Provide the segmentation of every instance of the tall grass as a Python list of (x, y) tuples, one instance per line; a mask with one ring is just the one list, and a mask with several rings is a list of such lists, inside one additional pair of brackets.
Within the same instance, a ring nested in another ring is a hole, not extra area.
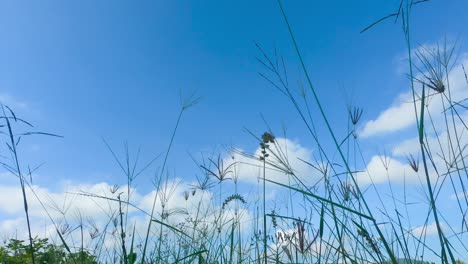
[[(363, 30), (378, 30), (378, 24), (389, 18), (400, 19), (407, 48), (409, 85), (411, 89), (418, 153), (408, 153), (407, 167), (421, 178), (423, 202), (419, 203), (419, 210), (427, 214), (412, 220), (411, 203), (408, 193), (416, 189), (405, 183), (402, 191), (396, 190), (391, 181), (390, 159), (385, 152), (380, 159), (388, 181), (389, 195), (382, 193), (383, 187), (374, 182), (370, 172), (359, 170), (360, 166), (368, 164), (360, 143), (358, 130), (364, 109), (351, 104), (347, 105), (347, 132), (342, 136), (329, 118), (326, 107), (312, 81), (291, 23), (281, 0), (277, 1), (306, 85), (293, 86), (283, 58), (275, 51), (273, 57), (257, 43), (259, 55), (257, 59), (262, 67), (261, 76), (291, 103), (317, 151), (313, 160), (290, 156), (285, 135), (284, 140), (268, 126), (264, 134), (248, 131), (258, 142), (251, 145), (258, 150), (252, 153), (229, 147), (226, 152), (192, 158), (199, 169), (196, 181), (188, 186), (181, 186), (181, 182), (170, 177), (168, 160), (185, 112), (200, 100), (193, 96), (182, 102), (166, 151), (139, 167), (140, 149), (133, 158), (126, 143), (124, 150), (124, 159), (120, 159), (108, 142), (104, 142), (125, 177), (126, 187), (111, 186), (106, 194), (78, 193), (82, 198), (89, 198), (107, 204), (107, 209), (102, 207), (108, 219), (101, 227), (92, 219), (84, 219), (79, 213), (74, 221), (67, 218), (66, 210), (60, 209), (63, 220), (57, 221), (40, 202), (53, 224), (60, 242), (68, 251), (81, 253), (71, 260), (75, 263), (85, 263), (83, 252), (90, 252), (102, 263), (349, 263), (423, 263), (431, 255), (430, 259), (442, 263), (457, 263), (457, 257), (467, 256), (468, 250), (464, 243), (468, 228), (467, 213), (468, 209), (465, 129), (468, 129), (461, 111), (467, 110), (464, 101), (453, 95), (449, 75), (455, 62), (454, 48), (445, 43), (430, 50), (414, 50), (410, 29), (412, 8), (425, 1), (402, 0), (396, 12), (379, 20)], [(27, 178), (22, 174), (17, 147), (19, 140), (13, 132), (12, 122), (30, 124), (16, 117), (8, 107), (2, 107), (3, 117), (7, 130), (7, 144), (14, 165), (1, 164), (20, 179), (28, 228), (30, 249), (33, 254), (33, 238), (30, 226), (26, 193), (27, 187), (39, 199)], [(158, 157), (163, 157), (153, 180), (155, 192), (148, 212), (134, 204), (132, 198), (134, 180), (159, 162)], [(455, 194), (462, 230), (453, 226), (438, 199), (442, 192), (448, 190)], [(248, 167), (258, 172), (257, 192), (246, 194), (239, 191), (238, 183), (240, 171)], [(441, 104), (443, 131), (447, 132), (442, 136), (434, 118), (435, 110), (430, 105)], [(267, 196), (270, 187), (279, 187), (285, 197), (270, 201)], [(435, 224), (438, 242), (435, 246), (427, 234), (432, 218)], [(297, 160), (306, 165), (312, 175), (303, 175), (293, 165)], [(186, 202), (171, 208), (170, 201), (178, 194)], [(146, 224), (131, 222), (131, 214), (144, 217)], [(359, 181), (363, 175), (369, 177), (370, 183), (366, 186)], [(415, 232), (415, 223), (420, 224), (421, 233)], [(85, 229), (89, 227), (89, 239), (85, 238)], [(319, 135), (319, 126), (324, 127), (323, 135)], [(22, 135), (44, 134), (28, 132)], [(282, 174), (282, 180), (272, 176)]]
[(20, 155), (18, 151), (18, 147), (21, 141), (22, 137), (25, 137), (33, 135), (44, 135), (57, 137), (61, 137), (57, 135), (36, 131), (27, 131), (19, 133), (15, 131), (15, 125), (20, 126), (25, 126), (29, 128), (33, 127), (30, 123), (16, 116), (12, 109), (6, 105), (0, 103), (0, 106), (2, 111), (0, 119), (4, 123), (0, 127), (6, 127), (6, 132), (1, 133), (7, 137), (5, 143), (7, 147), (7, 151), (10, 156), (10, 161), (0, 161), (0, 164), (8, 171), (19, 179), (21, 192), (23, 201), (23, 207), (25, 214), (28, 232), (29, 246), (31, 257), (31, 263), (35, 263), (33, 240), (34, 240), (32, 235), (28, 202), (28, 198), (26, 192), (26, 187), (30, 185), (25, 177), (29, 176), (32, 182), (32, 170), (28, 167), (29, 174), (23, 174), (22, 164), (20, 162)]

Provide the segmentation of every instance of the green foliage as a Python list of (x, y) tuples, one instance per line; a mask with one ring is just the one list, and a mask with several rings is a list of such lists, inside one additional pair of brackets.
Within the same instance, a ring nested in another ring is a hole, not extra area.
[[(64, 247), (49, 243), (47, 238), (43, 239), (35, 237), (33, 240), (34, 257), (35, 263), (46, 263), (69, 264), (74, 263), (93, 264), (97, 263), (95, 256), (92, 255), (85, 251), (69, 254), (65, 252)], [(16, 239), (10, 239), (8, 244), (0, 247), (0, 263), (11, 264), (27, 264), (32, 263), (32, 256), (29, 243), (25, 243), (25, 241)]]

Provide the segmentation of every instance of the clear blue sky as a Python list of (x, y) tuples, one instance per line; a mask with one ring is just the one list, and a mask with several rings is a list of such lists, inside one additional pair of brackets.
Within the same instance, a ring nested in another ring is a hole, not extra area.
[[(272, 54), (275, 47), (283, 55), (291, 73), (298, 73), (299, 65), (276, 1), (216, 1), (212, 0), (202, 1), (53, 1), (0, 1), (0, 98), (22, 117), (35, 125), (38, 130), (63, 135), (63, 139), (43, 137), (29, 137), (22, 142), (21, 154), (26, 163), (32, 166), (47, 162), (37, 173), (36, 182), (51, 189), (58, 188), (61, 182), (69, 180), (79, 183), (124, 183), (124, 179), (102, 141), (102, 136), (121, 154), (123, 142), (128, 141), (132, 149), (142, 146), (142, 161), (166, 150), (179, 110), (179, 90), (188, 93), (195, 91), (203, 99), (183, 117), (168, 165), (180, 177), (189, 181), (194, 178), (194, 165), (188, 155), (231, 145), (254, 151), (258, 143), (243, 130), (244, 126), (260, 135), (266, 128), (259, 114), (263, 115), (279, 134), (283, 122), (289, 129), (288, 137), (309, 148), (313, 146), (311, 138), (305, 134), (303, 125), (288, 101), (257, 74), (265, 70), (254, 58), (259, 55), (254, 43), (259, 43)], [(406, 50), (401, 24), (390, 19), (361, 35), (361, 30), (378, 19), (396, 10), (399, 1), (377, 0), (356, 1), (283, 1), (314, 83), (339, 136), (344, 138), (346, 125), (346, 105), (353, 97), (353, 102), (364, 108), (363, 124), (389, 108), (408, 87), (404, 57)], [(467, 52), (468, 2), (461, 0), (446, 1), (434, 0), (415, 7), (411, 25), (413, 45), (435, 43), (443, 39), (457, 40), (459, 55)], [(365, 154), (369, 159), (384, 148), (389, 149), (415, 131), (412, 126), (407, 134), (364, 138)], [(144, 193), (149, 191), (149, 174), (137, 182)]]

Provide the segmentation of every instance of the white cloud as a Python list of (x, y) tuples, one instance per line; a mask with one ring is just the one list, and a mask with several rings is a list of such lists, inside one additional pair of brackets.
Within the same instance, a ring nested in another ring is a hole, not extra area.
[(408, 127), (412, 124), (415, 124), (414, 109), (410, 93), (400, 94), (399, 98), (395, 104), (382, 112), (379, 115), (375, 120), (369, 120), (364, 126), (363, 130), (358, 134), (364, 138), (376, 135), (381, 134), (389, 133), (401, 130)]
[[(118, 202), (89, 196), (78, 195), (75, 193), (83, 193), (115, 198), (122, 191), (126, 191), (126, 186), (122, 186), (119, 190), (112, 195), (111, 191), (112, 185), (103, 182), (95, 184), (74, 184), (64, 185), (60, 190), (52, 191), (41, 186), (33, 185), (32, 187), (51, 215), (59, 230), (68, 225), (74, 232), (66, 232), (64, 236), (68, 243), (75, 243), (81, 240), (78, 227), (79, 225), (78, 217), (83, 219), (85, 232), (84, 243), (89, 246), (98, 241), (92, 239), (89, 233), (92, 229), (92, 223), (98, 228), (99, 232), (104, 232), (111, 234), (106, 236), (105, 245), (110, 248), (118, 246), (119, 224), (115, 227), (112, 219), (118, 219)], [(150, 213), (155, 195), (157, 195), (154, 218), (161, 219), (162, 204), (161, 199), (165, 201), (165, 210), (170, 215), (163, 221), (178, 228), (182, 228), (182, 223), (186, 223), (188, 219), (196, 219), (205, 225), (206, 231), (215, 234), (215, 220), (224, 224), (222, 230), (227, 234), (235, 217), (239, 218), (241, 232), (245, 233), (250, 230), (253, 218), (249, 209), (241, 204), (237, 210), (232, 206), (227, 206), (220, 215), (220, 205), (216, 204), (212, 192), (208, 190), (192, 192), (187, 183), (176, 179), (163, 184), (159, 192), (153, 191), (143, 194), (132, 188), (131, 203), (148, 213)], [(23, 206), (22, 193), (18, 185), (0, 186), (0, 237), (6, 241), (11, 238), (16, 237), (24, 240), (27, 236), (27, 229)], [(57, 243), (61, 243), (57, 236), (55, 227), (44, 209), (34, 196), (30, 189), (27, 189), (28, 204), (33, 236), (46, 237)], [(131, 207), (128, 212), (127, 231), (129, 243), (131, 238), (130, 234), (135, 224), (137, 241), (145, 236), (149, 218), (138, 210)], [(153, 231), (158, 230), (161, 225), (154, 223)], [(165, 228), (168, 233), (173, 234), (173, 232)], [(190, 226), (186, 230), (193, 230)], [(153, 240), (158, 236), (152, 236)]]
[[(409, 164), (403, 163), (398, 160), (394, 159), (390, 157), (378, 156), (373, 156), (363, 172), (357, 173), (357, 179), (358, 184), (363, 185), (372, 184), (370, 183), (379, 184), (384, 183), (388, 181), (399, 183), (419, 183), (420, 181), (419, 175), (411, 168)], [(388, 171), (386, 168), (387, 165)]]
[[(64, 216), (73, 216), (78, 211), (85, 217), (97, 217), (106, 215), (106, 209), (116, 209), (115, 203), (108, 202), (102, 199), (93, 198), (77, 195), (76, 193), (84, 191), (98, 195), (111, 197), (110, 191), (111, 185), (104, 183), (99, 183), (94, 185), (84, 184), (78, 185), (71, 187), (66, 187), (62, 190), (55, 192), (37, 185), (31, 185), (32, 189), (26, 186), (26, 194), (28, 201), (29, 214), (33, 217), (48, 217), (35, 195), (35, 193), (44, 204), (51, 215), (55, 218)], [(10, 215), (19, 215), (24, 212), (23, 205), (23, 198), (21, 190), (18, 185), (8, 185), (0, 186), (0, 211)]]
[[(435, 222), (434, 223), (427, 225), (418, 226), (413, 228), (411, 231), (415, 236), (419, 237), (423, 237), (432, 236), (438, 234), (437, 225)], [(441, 226), (442, 230), (444, 229), (443, 226)]]
[(466, 192), (460, 192), (456, 194), (453, 194), (449, 197), (454, 200), (461, 199), (465, 197), (468, 197), (468, 191), (464, 191)]
[(392, 150), (392, 154), (395, 156), (404, 157), (408, 155), (412, 155), (416, 157), (419, 154), (420, 150), (420, 146), (419, 139), (416, 137), (412, 137), (414, 138), (407, 139), (397, 144)]
[[(375, 119), (367, 121), (364, 125), (359, 134), (361, 137), (366, 138), (374, 136), (388, 134), (403, 130), (413, 125), (416, 127), (415, 111), (412, 103), (413, 99), (411, 90), (399, 95), (394, 104), (380, 113)], [(448, 80), (450, 84), (451, 99), (455, 102), (463, 99), (468, 98), (468, 89), (463, 70), (462, 71), (461, 65), (468, 65), (468, 54), (464, 54), (461, 61), (453, 67), (452, 71), (449, 74)], [(443, 106), (439, 96), (436, 95), (427, 100), (428, 108), (432, 115), (432, 118), (437, 122), (439, 122), (443, 116)], [(420, 89), (418, 83), (415, 82), (417, 93)], [(420, 73), (417, 77), (419, 79), (423, 79)], [(435, 92), (429, 89), (428, 91), (432, 94)], [(417, 106), (417, 111), (419, 112), (419, 106)], [(415, 98), (419, 98), (418, 93)], [(447, 89), (444, 93), (448, 94)]]
[[(283, 168), (285, 166), (281, 165), (281, 161), (277, 159), (273, 153), (284, 158), (281, 158), (282, 161), (287, 161), (288, 167), (293, 169), (294, 174), (307, 183), (312, 183), (317, 180), (318, 180), (316, 171), (309, 165), (300, 160), (301, 159), (313, 163), (312, 151), (295, 141), (284, 138), (276, 138), (276, 143), (274, 144), (270, 143), (270, 147), (268, 151), (269, 155), (267, 160)], [(250, 183), (257, 183), (259, 179), (263, 177), (262, 170), (263, 162), (257, 159), (249, 158), (237, 153), (233, 154), (235, 162), (238, 162), (237, 171), (239, 180)], [(285, 172), (267, 165), (266, 178), (273, 181), (281, 183), (288, 183), (289, 177)], [(255, 157), (260, 157), (262, 148), (258, 147), (254, 153)], [(225, 160), (229, 162), (228, 159)]]
[[(405, 139), (395, 145), (392, 150), (392, 155), (389, 159), (390, 163), (388, 171), (388, 176), (379, 156), (372, 157), (366, 168), (367, 173), (358, 173), (358, 180), (360, 184), (381, 183), (388, 181), (414, 183), (419, 182), (418, 174), (413, 171), (406, 160), (408, 155), (412, 155), (416, 160), (421, 159), (421, 148), (417, 134), (415, 118), (411, 92), (401, 93), (393, 105), (382, 112), (375, 119), (368, 121), (360, 131), (360, 136), (365, 138), (380, 135), (388, 134), (402, 130), (414, 125), (414, 137)], [(455, 118), (455, 123), (450, 119), (448, 130), (443, 109), (448, 107), (446, 99), (430, 90), (431, 95), (426, 102), (425, 129), (425, 147), (430, 150), (432, 163), (429, 167), (431, 177), (433, 180), (437, 176), (431, 165), (437, 166), (439, 174), (443, 174), (446, 170), (450, 169), (450, 162), (453, 167), (457, 162), (461, 163), (460, 155), (457, 143), (463, 148), (468, 144), (468, 138), (464, 135), (466, 127), (461, 120), (468, 119), (468, 112), (461, 107), (457, 107), (458, 114)], [(451, 102), (458, 102), (468, 97), (468, 87), (461, 64), (468, 65), (468, 53), (462, 56), (461, 62), (455, 65), (449, 75)], [(425, 45), (421, 50), (433, 49), (436, 45)], [(447, 89), (444, 93), (449, 96)], [(460, 139), (455, 139), (456, 134)], [(450, 118), (450, 112), (446, 115)], [(457, 130), (455, 134), (454, 124)], [(454, 156), (459, 157), (455, 161)]]
[[(430, 150), (432, 161), (438, 169), (440, 174), (445, 174), (443, 173), (450, 169), (453, 171), (454, 167), (462, 168), (464, 167), (462, 159), (465, 159), (466, 153), (465, 147), (468, 143), (468, 137), (464, 135), (466, 133), (466, 129), (464, 125), (457, 116), (455, 122), (456, 134), (455, 131), (454, 126), (451, 120), (449, 122), (449, 129), (437, 131), (437, 134), (428, 132), (426, 136), (425, 143), (426, 148)], [(420, 146), (418, 137), (412, 137), (414, 138), (407, 139), (397, 144), (392, 150), (392, 154), (397, 157), (405, 157), (412, 154), (415, 158), (420, 157)], [(466, 124), (466, 120), (468, 120), (468, 111), (466, 111), (459, 116)], [(436, 126), (441, 129), (446, 127), (445, 123), (441, 122), (441, 124)], [(449, 168), (451, 164), (453, 168)], [(459, 155), (461, 151), (463, 154)], [(457, 157), (455, 160), (453, 156)]]
[(7, 220), (0, 221), (0, 234), (3, 241), (1, 242), (3, 242), (13, 237), (19, 227), (25, 226), (24, 223), (25, 223), (25, 219), (21, 217), (16, 217), (18, 218), (5, 219)]
[[(212, 205), (213, 197), (213, 193), (209, 191), (204, 191), (198, 190), (194, 193), (183, 183), (179, 180), (174, 180), (164, 183), (159, 192), (153, 191), (142, 196), (137, 203), (138, 207), (147, 212), (151, 212), (155, 195), (157, 196), (155, 210), (157, 216), (162, 213), (162, 204), (165, 203), (165, 211), (171, 213), (168, 218), (172, 221), (175, 222), (183, 220), (188, 215), (196, 214), (197, 212), (207, 215)], [(188, 192), (188, 196), (185, 196), (184, 192)]]

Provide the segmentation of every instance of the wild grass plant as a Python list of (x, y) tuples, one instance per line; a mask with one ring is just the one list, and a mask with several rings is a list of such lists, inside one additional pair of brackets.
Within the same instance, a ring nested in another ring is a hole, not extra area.
[[(347, 130), (344, 136), (337, 133), (327, 114), (330, 110), (324, 105), (308, 71), (297, 39), (282, 2), (277, 1), (298, 60), (305, 85), (292, 86), (284, 59), (275, 51), (272, 56), (258, 43), (258, 61), (261, 67), (260, 76), (281, 93), (295, 110), (317, 151), (313, 161), (289, 155), (286, 135), (281, 136), (268, 126), (265, 133), (250, 132), (259, 150), (252, 153), (235, 148), (228, 148), (222, 153), (192, 158), (199, 169), (196, 180), (191, 186), (181, 186), (181, 182), (173, 178), (167, 164), (183, 115), (200, 100), (192, 95), (183, 101), (166, 151), (140, 166), (140, 150), (132, 157), (129, 146), (125, 143), (123, 160), (105, 139), (105, 144), (126, 179), (126, 186), (113, 185), (105, 193), (99, 194), (82, 191), (70, 194), (99, 202), (107, 220), (98, 224), (94, 219), (87, 219), (77, 211), (71, 219), (66, 206), (47, 207), (41, 200), (42, 207), (54, 227), (56, 242), (62, 249), (58, 263), (338, 263), (427, 263), (433, 261), (440, 263), (462, 263), (458, 259), (467, 257), (468, 170), (466, 166), (466, 100), (451, 85), (450, 74), (456, 64), (456, 49), (446, 41), (436, 47), (415, 49), (411, 40), (411, 14), (414, 8), (426, 1), (402, 0), (396, 12), (379, 20), (363, 30), (379, 30), (378, 25), (387, 19), (394, 18), (401, 23), (407, 47), (409, 84), (414, 112), (414, 134), (417, 139), (418, 152), (407, 154), (407, 168), (421, 179), (423, 201), (415, 205), (407, 198), (410, 187), (405, 184), (403, 191), (397, 191), (389, 180), (388, 185), (389, 195), (383, 194), (368, 171), (359, 170), (361, 164), (367, 164), (360, 142), (358, 129), (365, 107), (348, 104), (347, 109)], [(2, 106), (2, 121), (11, 163), (2, 162), (3, 167), (18, 177), (23, 195), (25, 215), (29, 226), (28, 199), (39, 199), (32, 188), (31, 169), (24, 175), (17, 148), (21, 136), (47, 133), (31, 132), (15, 134), (13, 124), (32, 125), (17, 117), (8, 106)], [(35, 239), (29, 227), (28, 231), (29, 246), (13, 240), (0, 251), (1, 262), (12, 263), (15, 255), (34, 263), (43, 257), (43, 247), (35, 247)], [(154, 187), (149, 212), (139, 208), (133, 200), (135, 178), (152, 169), (154, 164), (160, 165), (151, 181)], [(455, 194), (460, 225), (456, 226), (450, 221), (438, 199), (444, 189)], [(239, 190), (238, 174), (247, 167), (252, 168), (259, 178), (257, 192), (248, 195)], [(379, 159), (388, 180), (393, 176), (390, 170), (390, 159), (385, 152)], [(298, 160), (314, 172), (314, 177), (303, 175), (293, 164)], [(268, 197), (269, 187), (282, 189), (281, 197), (271, 202)], [(434, 244), (426, 234), (434, 221), (438, 243)], [(426, 215), (415, 219), (410, 211), (413, 206), (425, 209)], [(184, 198), (176, 207), (171, 202), (177, 194)], [(326, 134), (318, 134), (318, 126), (325, 128)], [(361, 183), (362, 177), (368, 177), (369, 183), (365, 185)], [(468, 78), (463, 64), (462, 69), (468, 86)], [(33, 197), (27, 197), (27, 189), (34, 193)], [(370, 201), (370, 192), (377, 198)], [(281, 179), (272, 176), (282, 174)], [(140, 216), (143, 221), (131, 216)]]

